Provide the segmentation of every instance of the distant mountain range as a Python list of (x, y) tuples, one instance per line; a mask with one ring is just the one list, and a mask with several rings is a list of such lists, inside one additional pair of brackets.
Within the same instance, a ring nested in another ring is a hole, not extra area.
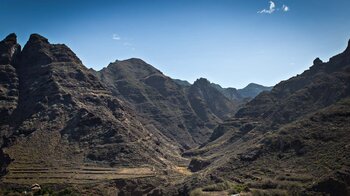
[(33, 33), (23, 48), (19, 45), (15, 34), (9, 34), (0, 44), (0, 188), (0, 194), (11, 191), (20, 191), (35, 183), (59, 192), (61, 188), (69, 188), (70, 193), (100, 195), (183, 195), (214, 194), (227, 195), (242, 192), (259, 195), (348, 195), (350, 184), (349, 128), (350, 124), (350, 44), (344, 52), (324, 62), (317, 58), (310, 69), (299, 75), (281, 82), (274, 87), (266, 87), (252, 83), (242, 89), (224, 88), (201, 77), (193, 83), (171, 78), (142, 60), (135, 58), (111, 63), (100, 71), (86, 68), (75, 54), (65, 44), (51, 44), (46, 38)]
[[(268, 87), (261, 85), (253, 83), (248, 84), (247, 86), (241, 89), (231, 88), (233, 87), (226, 88), (222, 88), (219, 84), (211, 83), (210, 82), (211, 85), (224, 95), (224, 96), (233, 101), (240, 101), (245, 100), (243, 99), (249, 100), (255, 97), (259, 94), (264, 91), (269, 91), (274, 87)], [(176, 83), (182, 86), (187, 87), (192, 86), (190, 85), (192, 84), (185, 80), (175, 79), (173, 79)], [(206, 79), (204, 78), (199, 78), (202, 79)]]

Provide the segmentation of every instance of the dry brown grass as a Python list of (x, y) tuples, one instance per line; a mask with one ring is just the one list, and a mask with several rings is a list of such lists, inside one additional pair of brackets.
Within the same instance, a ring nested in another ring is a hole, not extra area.
[(175, 166), (174, 170), (179, 173), (183, 175), (188, 176), (192, 175), (192, 172), (187, 169), (189, 168), (182, 166)]

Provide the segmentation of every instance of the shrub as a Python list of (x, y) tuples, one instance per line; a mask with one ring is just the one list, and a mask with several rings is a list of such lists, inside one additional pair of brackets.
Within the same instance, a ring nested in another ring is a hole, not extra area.
[(244, 192), (248, 192), (249, 190), (248, 186), (244, 184), (236, 184), (235, 186), (234, 184), (234, 189), (237, 193)]
[(249, 189), (247, 185), (243, 184), (235, 184), (228, 181), (224, 181), (224, 182), (211, 185), (206, 186), (201, 190), (205, 191), (209, 191), (207, 192), (214, 191), (227, 191), (231, 194), (243, 192), (245, 192), (249, 191)]

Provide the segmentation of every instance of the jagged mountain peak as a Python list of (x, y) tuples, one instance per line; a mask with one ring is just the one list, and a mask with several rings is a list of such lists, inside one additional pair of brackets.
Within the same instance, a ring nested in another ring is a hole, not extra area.
[(123, 61), (129, 62), (135, 64), (149, 64), (147, 63), (143, 60), (139, 58), (130, 58)]
[(25, 45), (21, 54), (21, 61), (25, 61), (26, 66), (29, 67), (33, 65), (43, 65), (55, 62), (70, 62), (80, 64), (82, 64), (81, 60), (77, 57), (75, 53), (67, 46), (63, 44), (51, 44), (48, 39), (38, 34), (31, 34), (29, 39)]
[(345, 53), (349, 55), (350, 55), (350, 39), (349, 39), (347, 47), (344, 52)]
[(319, 65), (323, 63), (323, 61), (318, 57), (313, 61), (313, 65)]
[(6, 37), (3, 41), (5, 42), (9, 42), (17, 44), (17, 35), (15, 33), (11, 33), (7, 36)]
[(202, 78), (198, 78), (193, 84), (194, 85), (210, 85), (211, 83), (208, 79), (204, 78), (200, 77)]
[(107, 66), (107, 68), (115, 66), (128, 66), (138, 68), (142, 68), (142, 66), (147, 67), (151, 67), (156, 70), (156, 68), (155, 68), (149, 64), (145, 61), (139, 58), (128, 58), (130, 59), (121, 60), (117, 60), (111, 63)]
[(19, 52), (21, 48), (19, 44), (17, 42), (17, 37), (15, 33), (10, 33), (6, 38), (1, 41), (0, 42), (0, 55), (1, 53), (0, 60), (0, 64), (7, 64), (14, 63), (12, 62), (16, 59)]
[(134, 58), (129, 58), (124, 60), (120, 60), (118, 59), (113, 62), (109, 63), (112, 64), (116, 64), (124, 62), (127, 62), (134, 65), (148, 65), (148, 63), (143, 60), (142, 59), (133, 57)]
[(349, 63), (350, 63), (350, 41), (349, 39), (348, 44), (345, 50), (341, 53), (335, 56), (330, 58), (329, 63), (330, 63), (334, 66), (341, 65), (339, 64), (345, 65)]
[(38, 34), (34, 33), (36, 34), (31, 34), (29, 39), (28, 42), (29, 43), (36, 43), (41, 42), (49, 44), (49, 43), (48, 39), (39, 34)]
[(127, 75), (127, 80), (138, 80), (138, 79), (147, 77), (153, 74), (161, 74), (163, 73), (151, 65), (141, 59), (137, 58), (129, 58), (131, 59), (121, 60), (116, 60), (115, 62), (111, 63), (106, 67), (99, 71), (100, 74), (107, 73), (114, 75), (112, 76), (118, 78)]

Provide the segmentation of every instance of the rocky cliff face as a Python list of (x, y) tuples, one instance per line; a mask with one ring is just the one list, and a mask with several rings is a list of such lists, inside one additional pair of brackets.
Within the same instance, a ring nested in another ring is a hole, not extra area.
[(139, 59), (130, 59), (123, 61), (117, 61), (111, 64), (107, 67), (96, 73), (103, 83), (113, 92), (115, 96), (120, 97), (126, 103), (132, 107), (144, 118), (143, 122), (154, 129), (158, 130), (175, 142), (179, 143), (186, 149), (193, 147), (205, 141), (210, 136), (210, 131), (203, 121), (196, 116), (191, 107), (182, 88), (171, 79), (150, 65)]
[[(1, 175), (8, 174), (3, 178), (4, 182), (11, 183), (15, 181), (19, 183), (30, 183), (32, 178), (41, 182), (38, 178), (29, 175), (33, 168), (43, 168), (49, 180), (57, 179), (57, 182), (64, 181), (66, 170), (75, 173), (74, 169), (89, 166), (96, 169), (114, 166), (137, 167), (144, 165), (151, 165), (160, 169), (168, 167), (183, 159), (179, 156), (179, 145), (169, 139), (156, 129), (146, 126), (134, 110), (117, 97), (93, 74), (88, 70), (67, 46), (60, 44), (50, 44), (46, 38), (36, 34), (32, 34), (21, 52), (16, 40), (16, 36), (12, 34), (0, 42), (1, 56), (1, 63), (0, 67), (1, 77), (0, 85), (1, 89), (1, 136)], [(88, 180), (88, 177), (83, 177), (81, 181)], [(85, 172), (78, 175), (86, 176)], [(58, 177), (51, 177), (56, 173)]]
[(11, 34), (4, 39), (4, 40), (0, 42), (0, 55), (1, 53), (0, 60), (0, 114), (2, 117), (0, 121), (5, 122), (9, 120), (8, 118), (16, 108), (18, 99), (18, 87), (19, 89), (18, 76), (15, 68), (15, 64), (18, 63), (18, 56), (21, 49), (17, 43), (15, 34)]
[(176, 142), (181, 144), (186, 149), (203, 143), (209, 138), (211, 131), (226, 115), (233, 114), (239, 103), (229, 100), (211, 86), (209, 82), (200, 82), (205, 79), (199, 80), (192, 85), (184, 85), (166, 76), (158, 70), (140, 59), (130, 59), (123, 61), (116, 61), (100, 71), (95, 73), (100, 79), (116, 96), (121, 98), (132, 107), (145, 119), (144, 123), (151, 125)]
[[(243, 91), (235, 89), (224, 89), (202, 78), (190, 85), (172, 79), (140, 59), (131, 59), (115, 62), (100, 71), (88, 70), (70, 48), (62, 44), (51, 44), (46, 38), (34, 33), (22, 49), (17, 42), (15, 34), (10, 34), (0, 44), (0, 166), (1, 186), (26, 185), (38, 182), (44, 184), (73, 184), (96, 194), (105, 194), (97, 189), (112, 189), (113, 193), (142, 195), (142, 194), (165, 195), (188, 194), (192, 189), (207, 190), (230, 188), (229, 192), (243, 190), (258, 194), (310, 194), (349, 195), (350, 164), (349, 148), (350, 138), (350, 44), (344, 52), (331, 58), (327, 63), (317, 58), (311, 67), (303, 73), (278, 84), (270, 92), (258, 85), (251, 84)], [(257, 96), (245, 105), (241, 105), (244, 97)]]
[(192, 86), (188, 90), (188, 96), (192, 107), (196, 113), (203, 121), (210, 122), (220, 122), (220, 119), (223, 119), (228, 116), (233, 114), (233, 113), (237, 108), (240, 102), (234, 102), (230, 100), (219, 91), (215, 88), (212, 85), (207, 79), (201, 78), (196, 80)]
[[(9, 128), (10, 124), (13, 124), (11, 118), (12, 114), (15, 110), (17, 106), (19, 97), (19, 81), (15, 66), (18, 61), (21, 48), (17, 43), (16, 36), (15, 34), (9, 34), (5, 39), (0, 42), (0, 105), (0, 142), (0, 146), (5, 146), (5, 139), (13, 133)], [(0, 154), (0, 175), (4, 175), (6, 172), (6, 168), (10, 161), (11, 160), (9, 156), (4, 154), (1, 149)]]
[(310, 69), (299, 75), (291, 78), (276, 85), (271, 92), (263, 92), (243, 107), (236, 113), (234, 118), (227, 120), (215, 129), (208, 143), (200, 148), (184, 152), (185, 156), (194, 157), (210, 164), (203, 168), (184, 186), (188, 190), (188, 186), (199, 187), (208, 184), (224, 182), (223, 180), (250, 187), (251, 191), (257, 194), (286, 194), (290, 195), (297, 194), (313, 195), (317, 194), (346, 195), (350, 194), (349, 190), (350, 184), (348, 180), (350, 176), (350, 157), (347, 152), (350, 141), (349, 125), (350, 119), (350, 43), (345, 51), (326, 62), (316, 59)]
[[(36, 34), (32, 34), (22, 50), (16, 39), (16, 34), (11, 34), (0, 42), (0, 108), (1, 148), (0, 152), (2, 183), (30, 184), (34, 182), (63, 184), (68, 178), (72, 183), (99, 182), (108, 178), (128, 179), (150, 176), (157, 185), (166, 184), (168, 178), (178, 178), (182, 175), (180, 167), (190, 161), (181, 156), (181, 151), (197, 146), (205, 142), (211, 134), (211, 129), (227, 113), (234, 109), (231, 103), (218, 94), (202, 97), (200, 101), (210, 98), (212, 102), (225, 101), (224, 105), (219, 108), (212, 107), (214, 119), (209, 121), (201, 119), (201, 114), (194, 110), (187, 89), (140, 59), (131, 59), (112, 63), (106, 68), (98, 72), (86, 68), (75, 54), (65, 44), (51, 44), (46, 38)], [(35, 176), (36, 172), (41, 172), (44, 177)], [(117, 184), (127, 190), (129, 185)], [(76, 177), (68, 177), (67, 173), (74, 173)], [(135, 168), (141, 172), (135, 173)], [(220, 97), (215, 101), (215, 96)]]
[(330, 105), (349, 95), (348, 60), (349, 46), (343, 53), (331, 58), (329, 62), (324, 63), (317, 58), (314, 62), (313, 66), (300, 75), (289, 79), (278, 84), (274, 87), (270, 93), (262, 93), (249, 103), (236, 114), (237, 117), (255, 117), (273, 121), (275, 123), (286, 123), (297, 119), (305, 114)]

